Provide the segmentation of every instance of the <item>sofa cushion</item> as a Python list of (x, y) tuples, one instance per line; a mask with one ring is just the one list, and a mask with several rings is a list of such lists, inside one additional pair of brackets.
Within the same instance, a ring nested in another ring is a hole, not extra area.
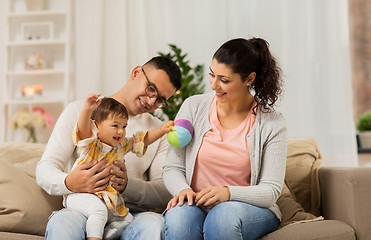
[(61, 197), (51, 196), (36, 184), (35, 177), (35, 167), (42, 155), (45, 145), (41, 144), (23, 143), (5, 143), (0, 146), (0, 190), (3, 194), (0, 200), (0, 231), (22, 233), (40, 235), (44, 235), (47, 222), (49, 217), (53, 210), (62, 208), (62, 201)]
[(313, 214), (317, 216), (321, 215), (320, 210), (320, 192), (318, 176), (318, 171), (321, 165), (321, 157), (316, 140), (309, 138), (303, 139), (292, 139), (288, 140), (288, 144), (286, 174), (285, 180), (287, 185), (295, 198), (305, 211)]
[(3, 240), (45, 240), (45, 237), (42, 236), (30, 235), (15, 233), (4, 232), (0, 232), (0, 239)]
[(301, 240), (354, 240), (356, 239), (354, 230), (348, 225), (340, 221), (332, 220), (324, 220), (322, 221), (318, 221), (302, 223), (293, 224), (286, 226), (271, 233), (259, 239), (262, 240), (276, 240), (280, 239)]

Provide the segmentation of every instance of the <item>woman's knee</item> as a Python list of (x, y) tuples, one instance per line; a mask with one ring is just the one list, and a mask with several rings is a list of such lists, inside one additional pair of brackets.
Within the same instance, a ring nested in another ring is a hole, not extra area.
[(202, 239), (203, 226), (203, 222), (205, 218), (205, 215), (201, 209), (195, 205), (191, 206), (185, 204), (181, 206), (176, 206), (167, 211), (165, 215), (165, 239)]
[(192, 224), (195, 224), (200, 218), (203, 221), (205, 215), (201, 210), (201, 209), (194, 205), (192, 206), (186, 205), (188, 204), (184, 204), (181, 206), (176, 206), (171, 208), (166, 212), (165, 217), (165, 225), (181, 225), (180, 227)]
[(261, 208), (245, 203), (233, 201), (229, 201), (218, 205), (211, 209), (205, 220), (204, 229), (205, 239), (214, 239), (217, 235), (219, 239), (254, 239), (258, 236), (262, 236), (276, 229), (278, 225), (278, 220), (270, 210), (263, 208)]

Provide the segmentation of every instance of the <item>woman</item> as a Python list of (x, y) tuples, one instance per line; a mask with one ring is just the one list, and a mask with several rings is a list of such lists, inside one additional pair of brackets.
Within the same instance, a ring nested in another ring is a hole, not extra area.
[(174, 197), (169, 201), (165, 218), (165, 239), (256, 239), (277, 229), (281, 215), (276, 201), (280, 194), (283, 185), (286, 163), (287, 138), (285, 121), (282, 115), (272, 108), (281, 92), (280, 69), (270, 52), (268, 43), (264, 39), (253, 38), (248, 40), (244, 39), (233, 39), (223, 44), (214, 54), (210, 68), (210, 82), (213, 93), (190, 97), (185, 101), (177, 115), (177, 119), (186, 118), (194, 125), (194, 135), (190, 144), (183, 148), (170, 147), (163, 174), (165, 186)]

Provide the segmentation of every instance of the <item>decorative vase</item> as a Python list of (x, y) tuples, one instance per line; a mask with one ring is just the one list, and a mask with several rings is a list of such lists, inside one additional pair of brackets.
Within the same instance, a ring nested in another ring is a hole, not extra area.
[(40, 11), (45, 9), (45, 0), (25, 0), (26, 2), (26, 4), (28, 11)]
[(371, 149), (371, 131), (361, 131), (360, 133), (359, 131), (359, 135), (360, 145), (362, 149)]
[(25, 128), (29, 131), (29, 135), (27, 139), (27, 142), (36, 143), (37, 143), (37, 140), (35, 128), (36, 127), (30, 126)]

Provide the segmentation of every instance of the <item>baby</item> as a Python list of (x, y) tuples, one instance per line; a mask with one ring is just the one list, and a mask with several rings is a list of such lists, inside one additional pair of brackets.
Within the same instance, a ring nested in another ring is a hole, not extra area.
[[(131, 151), (138, 156), (144, 155), (147, 146), (154, 142), (170, 131), (173, 124), (172, 120), (165, 122), (161, 128), (149, 131), (139, 132), (135, 134), (130, 138), (125, 138), (128, 118), (128, 113), (124, 105), (111, 98), (99, 98), (100, 94), (91, 94), (86, 98), (85, 103), (73, 132), (73, 140), (80, 150), (80, 155), (74, 164), (73, 169), (77, 166), (86, 163), (94, 161), (100, 161), (104, 159), (108, 159), (107, 165), (113, 164), (114, 161), (124, 161), (124, 156), (127, 152)], [(87, 240), (105, 239), (113, 239), (118, 238), (126, 227), (133, 219), (132, 215), (128, 211), (124, 204), (123, 196), (113, 187), (111, 181), (105, 190), (94, 193), (96, 194), (84, 193), (73, 193), (65, 196), (64, 207), (80, 212), (88, 219), (86, 225)]]

